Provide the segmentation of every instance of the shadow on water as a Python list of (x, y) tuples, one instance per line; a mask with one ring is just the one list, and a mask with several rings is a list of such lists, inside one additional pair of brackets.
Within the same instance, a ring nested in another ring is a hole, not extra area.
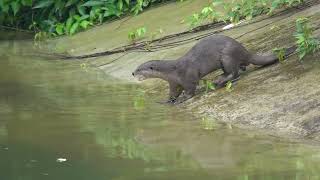
[[(158, 94), (141, 94), (143, 87), (136, 85), (123, 83), (108, 77), (95, 69), (74, 62), (73, 63), (19, 56), (19, 50), (12, 53), (1, 54), (0, 66), (0, 178), (7, 180), (33, 180), (56, 179), (67, 180), (110, 179), (114, 180), (151, 179), (289, 179), (319, 179), (319, 167), (320, 155), (316, 147), (287, 142), (268, 136), (259, 135), (254, 132), (246, 132), (223, 125), (214, 123), (208, 128), (203, 126), (202, 121), (189, 114), (181, 112), (174, 107), (159, 105), (154, 102), (165, 96), (165, 92)], [(142, 98), (142, 104), (134, 104), (137, 97)]]

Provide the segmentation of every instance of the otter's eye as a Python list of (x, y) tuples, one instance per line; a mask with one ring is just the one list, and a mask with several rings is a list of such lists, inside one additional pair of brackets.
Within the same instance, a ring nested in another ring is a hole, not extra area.
[(153, 67), (150, 67), (151, 70), (153, 70)]

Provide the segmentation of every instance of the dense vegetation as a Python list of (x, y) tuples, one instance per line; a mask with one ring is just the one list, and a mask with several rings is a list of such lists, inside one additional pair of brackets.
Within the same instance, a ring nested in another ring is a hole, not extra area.
[(320, 48), (320, 41), (313, 36), (313, 29), (310, 27), (308, 18), (300, 18), (296, 20), (296, 32), (294, 35), (296, 39), (297, 49), (297, 51), (299, 55), (299, 59), (301, 60), (308, 54), (312, 54), (319, 50)]
[(169, 0), (0, 0), (0, 22), (2, 26), (7, 26), (22, 29), (28, 29), (37, 32), (46, 32), (51, 35), (73, 34), (81, 30), (86, 29), (90, 26), (104, 22), (121, 16), (130, 13), (137, 14), (152, 4)]
[[(0, 21), (1, 25), (20, 29), (28, 29), (37, 33), (35, 39), (48, 36), (62, 35), (66, 34), (70, 35), (94, 25), (123, 16), (130, 13), (136, 15), (152, 4), (170, 0), (0, 0)], [(202, 9), (199, 13), (192, 14), (187, 21), (192, 28), (203, 23), (223, 21), (229, 23), (237, 23), (243, 19), (250, 19), (261, 14), (271, 14), (277, 9), (291, 7), (303, 3), (303, 0), (246, 0), (230, 1), (226, 2), (221, 0), (213, 0), (210, 4)], [(295, 36), (297, 40), (296, 42), (300, 59), (301, 59), (307, 54), (313, 53), (319, 49), (319, 41), (313, 38), (312, 34), (312, 30), (308, 25), (308, 19), (304, 18), (297, 19), (297, 32)], [(133, 42), (145, 35), (146, 31), (146, 27), (141, 27), (131, 32), (128, 32), (128, 39)], [(283, 49), (274, 49), (281, 58), (284, 52)]]
[(277, 9), (291, 7), (299, 4), (303, 2), (303, 0), (248, 0), (230, 1), (226, 2), (221, 0), (213, 0), (213, 2), (207, 6), (202, 9), (199, 13), (195, 13), (189, 17), (188, 21), (191, 27), (197, 26), (198, 25), (209, 20), (214, 22), (217, 21), (221, 21), (234, 23), (238, 23), (242, 19), (250, 19), (258, 15), (265, 14), (271, 14)]
[[(0, 0), (0, 21), (1, 25), (22, 29), (28, 29), (37, 32), (46, 32), (50, 35), (58, 35), (69, 34), (71, 35), (81, 30), (86, 29), (91, 26), (110, 20), (114, 19), (129, 13), (137, 14), (152, 4), (170, 0)], [(211, 4), (206, 7), (199, 13), (195, 13), (190, 17), (189, 22), (192, 27), (196, 26), (205, 20), (237, 22), (242, 18), (250, 19), (257, 15), (265, 13), (271, 13), (277, 8), (293, 6), (302, 2), (304, 0), (243, 0), (226, 2), (219, 0), (214, 0)], [(215, 9), (222, 9), (216, 6), (222, 6), (224, 10), (220, 12)], [(133, 34), (131, 33), (131, 39)]]

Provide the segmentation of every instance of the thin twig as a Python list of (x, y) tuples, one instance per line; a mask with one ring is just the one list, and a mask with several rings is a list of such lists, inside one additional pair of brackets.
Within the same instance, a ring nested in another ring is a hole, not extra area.
[(21, 29), (13, 27), (6, 26), (2, 25), (0, 25), (0, 29), (1, 28), (17, 31), (31, 33), (33, 33), (33, 31)]

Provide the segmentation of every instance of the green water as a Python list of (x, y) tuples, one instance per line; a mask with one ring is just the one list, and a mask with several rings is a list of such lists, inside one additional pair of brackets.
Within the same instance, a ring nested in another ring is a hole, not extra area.
[[(320, 154), (319, 147), (300, 143), (289, 142), (279, 138), (261, 135), (257, 133), (238, 129), (228, 125), (222, 125), (215, 123), (209, 127), (203, 125), (202, 120), (171, 106), (166, 106), (155, 103), (165, 97), (166, 92), (148, 92), (142, 93), (144, 87), (140, 85), (127, 83), (111, 78), (98, 70), (80, 64), (83, 62), (66, 62), (28, 56), (21, 56), (21, 49), (33, 50), (30, 44), (22, 41), (16, 43), (10, 42), (0, 42), (1, 49), (0, 60), (0, 180), (138, 180), (143, 179), (147, 180), (160, 179), (166, 180), (207, 179), (236, 179), (240, 180), (257, 179), (320, 179)], [(67, 160), (59, 163), (59, 158)]]

